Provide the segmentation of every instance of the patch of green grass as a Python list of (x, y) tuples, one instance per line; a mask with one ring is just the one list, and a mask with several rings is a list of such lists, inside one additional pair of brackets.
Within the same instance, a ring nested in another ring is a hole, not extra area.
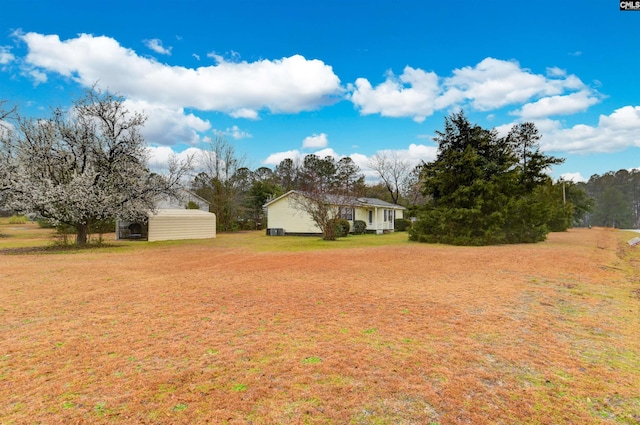
[(235, 392), (240, 392), (245, 391), (247, 390), (247, 386), (246, 384), (236, 383), (238, 384), (234, 384), (231, 389)]
[(8, 224), (24, 224), (28, 221), (26, 216), (22, 216), (14, 215), (8, 219)]
[(178, 403), (171, 409), (174, 411), (183, 411), (187, 409), (188, 407), (188, 405), (184, 403)]
[(161, 384), (158, 390), (154, 396), (154, 399), (159, 401), (163, 400), (168, 396), (169, 396), (174, 393), (175, 393), (176, 389), (175, 385)]
[(322, 362), (322, 360), (320, 357), (316, 356), (310, 356), (312, 357), (307, 357), (303, 359), (302, 358), (302, 363), (305, 364), (317, 364)]
[(101, 403), (97, 403), (94, 407), (94, 412), (97, 416), (102, 417), (106, 412), (106, 403), (104, 402), (99, 402)]
[(611, 396), (587, 398), (587, 404), (593, 416), (613, 421), (618, 424), (637, 425), (640, 421), (640, 397), (637, 397), (625, 399), (617, 395), (611, 395)]
[[(409, 244), (406, 232), (397, 232), (380, 235), (367, 234), (363, 235), (353, 235), (333, 241), (326, 241), (318, 236), (285, 236), (279, 237), (267, 236), (261, 231), (247, 231), (234, 233), (218, 233), (216, 238), (210, 239), (181, 240), (152, 242), (144, 241), (114, 240), (108, 237), (108, 242), (101, 244), (99, 248), (109, 248), (104, 252), (120, 253), (133, 250), (151, 250), (163, 247), (184, 246), (196, 245), (201, 246), (209, 246), (213, 249), (229, 249), (238, 248), (256, 252), (297, 252), (334, 249), (347, 249)], [(0, 251), (33, 248), (35, 253), (67, 253), (84, 252), (86, 248), (80, 249), (72, 243), (63, 246), (53, 245), (53, 238), (56, 234), (54, 229), (40, 229), (36, 224), (29, 222), (16, 229), (12, 229), (8, 226), (2, 231), (4, 237), (0, 239)], [(89, 248), (98, 249), (97, 245), (90, 244)]]
[[(261, 231), (249, 231), (251, 232), (227, 233), (219, 233), (215, 239), (196, 241), (187, 241), (191, 243), (210, 244), (217, 247), (230, 248), (246, 248), (255, 252), (295, 252), (321, 250), (329, 249), (358, 248), (404, 244), (409, 242), (406, 234), (398, 232), (380, 235), (353, 235), (333, 241), (325, 241), (319, 236), (267, 236)], [(186, 241), (167, 241), (160, 243), (171, 245)]]

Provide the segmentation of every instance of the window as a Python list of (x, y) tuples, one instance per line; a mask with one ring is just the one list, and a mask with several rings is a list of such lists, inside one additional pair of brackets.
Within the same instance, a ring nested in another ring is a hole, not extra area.
[(372, 224), (373, 222), (373, 211), (369, 210), (368, 213), (369, 220), (369, 224)]
[(384, 220), (382, 221), (387, 222), (388, 220), (388, 210), (384, 210)]
[(353, 221), (354, 217), (354, 210), (353, 208), (341, 207), (340, 210), (340, 217), (341, 219), (345, 219), (351, 221)]

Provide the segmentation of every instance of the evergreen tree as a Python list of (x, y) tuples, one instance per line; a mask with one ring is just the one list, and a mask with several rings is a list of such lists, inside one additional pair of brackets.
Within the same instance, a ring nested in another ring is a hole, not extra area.
[(435, 140), (439, 146), (437, 159), (421, 166), (421, 178), (424, 196), (428, 199), (410, 233), (410, 238), (417, 241), (469, 245), (530, 242), (545, 240), (551, 220), (560, 213), (557, 207), (559, 200), (549, 201), (551, 180), (543, 173), (550, 165), (560, 163), (559, 159), (542, 154), (537, 147), (539, 137), (533, 124), (519, 125), (505, 138), (498, 137), (496, 133), (469, 122), (463, 112), (446, 117), (444, 132), (438, 131)]

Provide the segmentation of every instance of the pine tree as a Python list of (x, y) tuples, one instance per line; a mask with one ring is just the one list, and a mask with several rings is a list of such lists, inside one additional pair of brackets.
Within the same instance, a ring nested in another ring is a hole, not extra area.
[(552, 181), (544, 172), (551, 165), (563, 161), (541, 153), (537, 144), (539, 137), (534, 125), (530, 123), (519, 125), (505, 138), (498, 137), (497, 133), (469, 122), (464, 113), (460, 112), (445, 118), (445, 128), (443, 132), (438, 131), (435, 140), (439, 146), (437, 159), (422, 166), (421, 179), (424, 195), (429, 199), (410, 233), (411, 240), (464, 245), (480, 245), (505, 243), (536, 242), (544, 239), (549, 230), (550, 221), (554, 218), (556, 201), (550, 202), (545, 193), (545, 187)]

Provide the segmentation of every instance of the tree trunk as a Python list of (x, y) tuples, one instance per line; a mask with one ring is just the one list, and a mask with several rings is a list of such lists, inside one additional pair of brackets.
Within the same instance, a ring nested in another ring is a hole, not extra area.
[(329, 223), (325, 225), (325, 227), (323, 231), (323, 239), (329, 241), (334, 241), (336, 240), (336, 236), (335, 227), (332, 222), (329, 222)]
[(84, 245), (87, 243), (89, 232), (89, 224), (80, 224), (76, 225), (76, 227), (77, 231), (76, 244), (80, 246)]

